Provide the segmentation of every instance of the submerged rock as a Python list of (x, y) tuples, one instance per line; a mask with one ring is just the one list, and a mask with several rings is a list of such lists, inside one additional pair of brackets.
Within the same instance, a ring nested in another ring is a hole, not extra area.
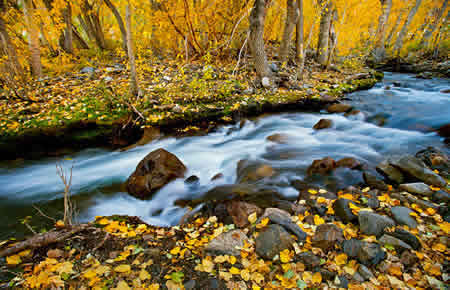
[(237, 167), (237, 182), (242, 183), (261, 180), (262, 179), (273, 176), (275, 173), (275, 171), (270, 165), (255, 161), (243, 160), (239, 160)]
[(345, 157), (347, 158), (343, 158), (338, 161), (337, 160), (336, 166), (339, 167), (343, 167), (348, 168), (354, 170), (359, 170), (363, 168), (363, 166), (359, 161), (354, 158), (350, 157)]
[(288, 143), (289, 136), (285, 134), (275, 133), (277, 134), (273, 134), (267, 137), (267, 140), (275, 143), (284, 144)]
[(172, 180), (183, 177), (186, 170), (185, 165), (173, 154), (161, 148), (150, 153), (137, 165), (136, 169), (128, 179), (126, 182), (127, 191), (132, 195), (139, 198), (147, 198)]
[(286, 230), (282, 226), (274, 224), (271, 224), (262, 231), (258, 236), (255, 241), (255, 249), (257, 254), (262, 257), (271, 260), (282, 251), (286, 249), (291, 249), (294, 242), (294, 240)]
[(336, 168), (336, 163), (333, 159), (329, 157), (325, 157), (325, 158), (317, 160), (314, 160), (312, 164), (308, 167), (307, 172), (307, 174), (311, 176), (311, 175), (315, 174), (324, 175), (328, 174), (333, 170)]
[(329, 119), (321, 119), (312, 127), (316, 130), (326, 129), (332, 127), (333, 125), (333, 121)]
[(330, 113), (344, 113), (349, 111), (353, 108), (352, 106), (347, 104), (337, 103), (338, 104), (334, 104), (327, 107), (327, 111)]
[(375, 176), (369, 173), (365, 172), (364, 171), (363, 176), (364, 182), (370, 187), (376, 189), (382, 190), (383, 191), (388, 190), (388, 187), (386, 183), (379, 179)]

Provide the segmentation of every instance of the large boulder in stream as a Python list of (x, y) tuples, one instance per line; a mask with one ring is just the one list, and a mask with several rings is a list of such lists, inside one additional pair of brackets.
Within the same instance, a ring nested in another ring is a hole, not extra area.
[(150, 153), (137, 165), (136, 169), (128, 179), (126, 182), (127, 191), (132, 195), (139, 198), (149, 198), (151, 195), (174, 179), (183, 177), (186, 170), (185, 165), (173, 154), (161, 148)]
[(326, 158), (315, 160), (314, 160), (312, 164), (308, 167), (307, 172), (309, 176), (316, 174), (322, 175), (326, 175), (332, 172), (336, 167), (336, 161), (329, 157), (324, 157)]
[(246, 160), (240, 160), (237, 165), (237, 182), (240, 183), (252, 182), (271, 177), (275, 174), (275, 171), (270, 165), (256, 161)]

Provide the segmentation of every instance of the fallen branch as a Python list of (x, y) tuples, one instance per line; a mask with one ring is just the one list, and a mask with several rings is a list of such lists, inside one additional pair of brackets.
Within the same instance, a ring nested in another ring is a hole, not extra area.
[(38, 234), (24, 241), (15, 244), (11, 247), (0, 251), (0, 257), (9, 256), (27, 249), (33, 249), (45, 246), (54, 243), (60, 242), (65, 240), (77, 233), (88, 228), (89, 227), (88, 223), (72, 227), (70, 230), (64, 231), (58, 231), (54, 230), (46, 233)]

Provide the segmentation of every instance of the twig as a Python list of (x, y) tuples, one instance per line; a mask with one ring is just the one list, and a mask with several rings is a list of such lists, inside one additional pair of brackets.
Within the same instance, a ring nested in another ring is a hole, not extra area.
[(42, 212), (37, 206), (33, 205), (34, 208), (38, 211), (40, 215), (51, 220), (56, 223), (57, 220), (51, 217), (50, 217)]
[(109, 233), (107, 232), (104, 238), (101, 243), (92, 250), (92, 252), (94, 252), (103, 246), (109, 237)]
[(248, 31), (247, 36), (239, 52), (238, 60), (236, 65), (234, 69), (233, 70), (232, 74), (233, 78), (235, 76), (235, 72), (236, 72), (239, 66), (243, 50), (246, 47), (250, 33), (250, 31)]
[(60, 164), (56, 164), (57, 175), (59, 176), (62, 181), (64, 185), (64, 225), (67, 226), (73, 225), (72, 224), (73, 208), (70, 199), (70, 189), (72, 184), (73, 170), (74, 165), (70, 168), (69, 175), (70, 173), (69, 178), (67, 178), (68, 174), (64, 172), (63, 168)]
[(220, 46), (213, 50), (212, 51), (214, 52), (226, 46), (227, 47), (231, 44), (233, 37), (237, 29), (237, 28), (241, 22), (248, 14), (251, 10), (251, 8), (244, 13), (244, 14), (238, 21), (235, 25), (229, 38), (224, 44)]

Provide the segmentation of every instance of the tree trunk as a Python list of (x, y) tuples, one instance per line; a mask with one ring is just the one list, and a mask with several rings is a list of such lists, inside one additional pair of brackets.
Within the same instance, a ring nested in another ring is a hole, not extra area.
[(321, 13), (320, 28), (318, 42), (316, 58), (318, 63), (325, 67), (328, 59), (329, 49), (329, 39), (331, 23), (332, 13), (333, 9), (332, 8), (332, 3), (328, 0), (325, 4), (323, 0), (319, 3), (325, 6)]
[(123, 48), (126, 54), (128, 54), (127, 43), (127, 32), (121, 16), (119, 12), (112, 2), (109, 0), (104, 0), (105, 3), (110, 9), (114, 15), (118, 23), (122, 38), (123, 44)]
[(264, 35), (265, 10), (265, 0), (255, 0), (250, 16), (250, 25), (249, 44), (254, 61), (257, 76), (260, 81), (264, 78), (270, 78), (271, 72), (269, 68), (265, 51), (263, 35)]
[(106, 47), (104, 35), (100, 22), (99, 15), (94, 11), (92, 6), (89, 4), (88, 0), (85, 0), (81, 7), (83, 15), (82, 17), (80, 14), (78, 18), (83, 29), (86, 33), (91, 41), (94, 41), (100, 49), (105, 49)]
[(42, 75), (42, 70), (40, 54), (39, 33), (36, 25), (33, 19), (32, 0), (24, 0), (24, 7), (23, 7), (25, 19), (29, 36), (29, 47), (31, 56), (30, 65), (31, 63), (32, 75), (36, 78), (40, 78)]
[(130, 70), (130, 92), (132, 96), (138, 96), (139, 94), (139, 90), (137, 78), (135, 59), (135, 57), (133, 49), (133, 45), (131, 29), (131, 20), (130, 5), (128, 0), (128, 4), (126, 6), (126, 18), (127, 32), (126, 36), (127, 42), (127, 50), (129, 62)]
[(304, 19), (303, 4), (303, 0), (297, 0), (298, 17), (296, 25), (296, 58), (298, 66), (298, 77), (299, 79), (303, 79), (303, 74), (305, 61), (304, 52)]
[(73, 53), (73, 43), (72, 22), (72, 10), (70, 2), (65, 2), (67, 3), (67, 7), (65, 8), (63, 13), (65, 25), (64, 38), (64, 50), (68, 53)]
[(437, 10), (436, 16), (433, 22), (427, 26), (427, 27), (423, 35), (423, 37), (421, 41), (421, 46), (425, 48), (428, 48), (430, 44), (430, 41), (434, 32), (439, 25), (441, 19), (443, 15), (447, 8), (448, 2), (448, 0), (445, 0), (441, 8)]
[(82, 37), (74, 26), (72, 24), (72, 31), (73, 37), (79, 45), (81, 49), (89, 49), (89, 45), (88, 44)]
[(290, 47), (292, 36), (296, 23), (297, 13), (297, 9), (293, 0), (287, 0), (287, 12), (285, 26), (283, 35), (279, 51), (279, 58), (281, 62), (283, 62), (287, 61), (289, 57)]
[(398, 56), (403, 46), (403, 41), (408, 31), (409, 26), (417, 12), (419, 8), (422, 1), (423, 0), (416, 0), (414, 7), (412, 7), (404, 24), (398, 36), (394, 46), (394, 55)]
[(405, 9), (401, 9), (401, 10), (398, 17), (397, 17), (396, 21), (389, 34), (385, 42), (387, 46), (388, 45), (389, 47), (389, 45), (392, 41), (394, 35), (398, 28), (398, 27), (400, 24), (406, 11)]
[(7, 56), (8, 66), (10, 71), (13, 76), (18, 76), (22, 74), (23, 72), (22, 68), (18, 60), (16, 51), (14, 46), (9, 36), (8, 32), (6, 28), (6, 25), (3, 19), (0, 14), (0, 38), (3, 48), (3, 50)]
[(392, 0), (380, 0), (382, 9), (382, 13), (379, 18), (378, 28), (377, 28), (375, 45), (374, 52), (375, 62), (379, 63), (381, 61), (385, 58), (385, 44), (387, 25), (392, 6)]

